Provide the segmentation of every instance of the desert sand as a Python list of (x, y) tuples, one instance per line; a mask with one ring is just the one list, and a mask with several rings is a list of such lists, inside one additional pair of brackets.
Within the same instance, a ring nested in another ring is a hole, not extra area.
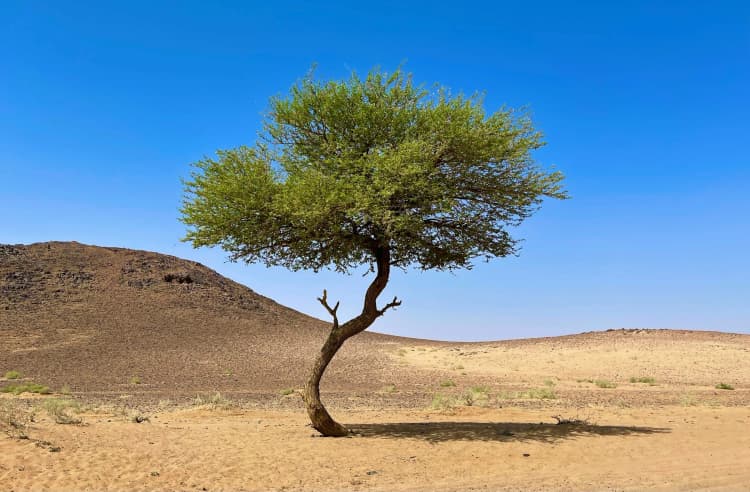
[[(560, 337), (476, 343), (433, 342), (368, 333), (347, 342), (324, 380), (322, 396), (334, 416), (353, 431), (348, 438), (321, 438), (309, 425), (298, 393), (308, 367), (326, 332), (326, 323), (290, 310), (195, 263), (151, 253), (66, 243), (45, 243), (32, 246), (0, 246), (0, 389), (34, 382), (49, 388), (49, 394), (0, 393), (0, 415), (13, 416), (0, 424), (0, 490), (177, 490), (425, 490), (749, 490), (750, 482), (750, 335), (672, 330), (613, 330)], [(61, 423), (46, 406), (61, 401), (73, 423)], [(34, 419), (18, 428), (9, 422), (32, 414)]]
[(354, 437), (337, 439), (315, 437), (302, 412), (251, 410), (182, 410), (153, 414), (149, 423), (134, 424), (127, 419), (98, 414), (85, 414), (83, 426), (59, 425), (45, 419), (34, 425), (31, 434), (61, 448), (57, 453), (32, 441), (0, 439), (0, 483), (7, 490), (465, 490), (746, 490), (750, 480), (750, 432), (750, 409), (696, 406), (692, 407), (619, 408), (588, 408), (584, 413), (596, 425), (557, 425), (549, 413), (566, 413), (566, 409), (462, 408), (454, 413), (419, 411), (347, 411), (336, 414), (354, 429)]

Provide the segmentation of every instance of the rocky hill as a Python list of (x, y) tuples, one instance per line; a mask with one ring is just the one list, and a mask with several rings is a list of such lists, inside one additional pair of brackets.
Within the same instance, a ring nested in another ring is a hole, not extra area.
[[(52, 242), (27, 245), (0, 245), (0, 374), (12, 368), (53, 387), (68, 385), (75, 391), (98, 394), (131, 392), (193, 394), (198, 391), (276, 392), (281, 388), (302, 386), (307, 369), (327, 333), (327, 324), (276, 303), (198, 263), (151, 252), (92, 246), (71, 242)], [(392, 369), (386, 352), (396, 337), (366, 333), (347, 344), (333, 365), (327, 382), (343, 388), (379, 387)]]

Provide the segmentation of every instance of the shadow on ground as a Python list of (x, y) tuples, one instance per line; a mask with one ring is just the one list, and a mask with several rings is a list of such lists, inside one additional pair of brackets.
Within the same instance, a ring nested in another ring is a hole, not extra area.
[(640, 434), (644, 435), (671, 432), (668, 428), (582, 424), (515, 423), (497, 422), (421, 422), (417, 423), (383, 423), (353, 424), (347, 425), (354, 435), (360, 437), (399, 438), (414, 438), (433, 442), (456, 441), (532, 441), (551, 443), (561, 440), (590, 436), (624, 436)]

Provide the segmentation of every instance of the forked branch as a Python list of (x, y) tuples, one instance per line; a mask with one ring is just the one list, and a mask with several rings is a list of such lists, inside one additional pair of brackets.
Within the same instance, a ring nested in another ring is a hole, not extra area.
[(340, 301), (338, 301), (333, 308), (328, 304), (327, 299), (327, 290), (324, 289), (322, 297), (318, 298), (318, 300), (326, 309), (333, 318), (333, 328), (337, 330), (339, 323), (337, 316), (337, 310), (339, 307)]
[(387, 304), (381, 309), (377, 311), (378, 315), (378, 316), (382, 316), (388, 309), (397, 307), (401, 305), (401, 301), (397, 299), (398, 298), (394, 296), (393, 300)]

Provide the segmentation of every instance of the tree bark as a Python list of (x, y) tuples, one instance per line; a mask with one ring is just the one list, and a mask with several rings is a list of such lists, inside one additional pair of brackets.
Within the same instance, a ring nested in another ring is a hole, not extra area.
[(320, 399), (319, 388), (320, 381), (325, 370), (337, 351), (344, 342), (335, 336), (332, 330), (313, 366), (311, 374), (305, 386), (303, 396), (309, 417), (314, 428), (325, 436), (340, 437), (348, 435), (348, 431), (345, 427), (333, 420), (333, 419), (325, 408)]
[(367, 329), (378, 317), (383, 315), (387, 309), (399, 306), (402, 303), (395, 298), (382, 309), (377, 309), (377, 298), (384, 289), (388, 281), (390, 270), (390, 251), (386, 248), (378, 247), (373, 251), (377, 266), (376, 277), (366, 291), (362, 313), (340, 326), (337, 317), (338, 302), (333, 308), (327, 303), (327, 294), (325, 290), (322, 297), (318, 299), (329, 312), (333, 318), (333, 325), (331, 331), (315, 361), (309, 378), (303, 392), (303, 397), (312, 426), (324, 436), (339, 437), (348, 435), (348, 429), (334, 420), (325, 408), (320, 399), (319, 385), (326, 368), (337, 352), (347, 339)]

